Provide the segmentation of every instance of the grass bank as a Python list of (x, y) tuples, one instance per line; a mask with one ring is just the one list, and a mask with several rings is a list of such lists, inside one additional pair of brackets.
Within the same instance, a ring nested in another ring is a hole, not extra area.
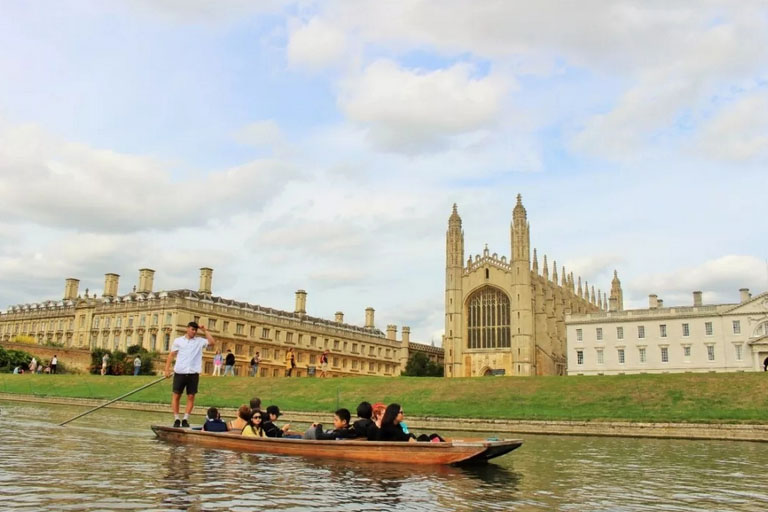
[[(325, 412), (335, 410), (337, 403), (352, 410), (362, 400), (400, 403), (408, 414), (423, 416), (536, 420), (565, 420), (739, 423), (768, 423), (768, 374), (762, 373), (681, 374), (567, 377), (446, 379), (439, 378), (379, 377), (343, 378), (339, 379), (215, 377), (201, 377), (198, 404), (235, 407), (258, 395), (265, 405), (276, 403), (284, 410)], [(156, 376), (32, 375), (1, 374), (0, 392), (44, 396), (111, 399), (154, 380)], [(168, 403), (170, 394), (170, 380), (130, 396), (126, 401)]]

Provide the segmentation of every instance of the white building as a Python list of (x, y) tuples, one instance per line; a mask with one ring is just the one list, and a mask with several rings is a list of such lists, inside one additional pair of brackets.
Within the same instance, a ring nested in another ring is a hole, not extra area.
[(748, 289), (740, 289), (741, 301), (737, 304), (702, 305), (702, 292), (693, 292), (693, 306), (680, 306), (664, 307), (663, 302), (654, 295), (649, 295), (649, 309), (598, 312), (568, 315), (566, 321), (568, 375), (588, 375), (636, 373), (762, 371), (764, 362), (768, 357), (768, 292), (752, 297)]

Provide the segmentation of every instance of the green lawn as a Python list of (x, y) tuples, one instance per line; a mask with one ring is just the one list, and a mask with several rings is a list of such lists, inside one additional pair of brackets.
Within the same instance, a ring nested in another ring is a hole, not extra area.
[[(198, 404), (235, 407), (247, 402), (253, 396), (261, 397), (264, 405), (277, 404), (284, 410), (325, 412), (334, 410), (338, 404), (353, 411), (361, 400), (401, 403), (407, 414), (423, 416), (551, 420), (608, 420), (751, 423), (768, 423), (768, 374), (762, 373), (687, 374), (517, 378), (491, 377), (467, 379), (366, 377), (329, 379), (293, 378), (201, 377)], [(153, 376), (13, 375), (4, 373), (0, 377), (0, 392), (46, 396), (96, 398), (111, 399), (158, 378)], [(168, 403), (170, 395), (170, 381), (166, 381), (131, 396), (128, 401)]]

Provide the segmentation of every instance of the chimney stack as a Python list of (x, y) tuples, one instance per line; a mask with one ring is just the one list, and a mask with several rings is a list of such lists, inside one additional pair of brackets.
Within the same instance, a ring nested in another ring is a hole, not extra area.
[(140, 274), (139, 277), (139, 283), (136, 292), (139, 293), (148, 293), (152, 292), (154, 275), (155, 271), (147, 268), (142, 268), (144, 269), (139, 269)]
[(374, 321), (374, 312), (375, 312), (374, 308), (370, 307), (368, 307), (365, 311), (365, 328), (368, 329), (373, 329), (375, 328)]
[(388, 326), (387, 324), (387, 332), (386, 336), (388, 340), (396, 340), (397, 328), (397, 326), (393, 324), (389, 324)]
[(79, 285), (79, 280), (74, 278), (68, 278), (65, 282), (65, 289), (64, 296), (63, 300), (74, 300), (77, 298)]
[(200, 268), (200, 272), (199, 293), (211, 295), (212, 291), (212, 275), (213, 269), (206, 267)]
[(407, 345), (410, 341), (410, 327), (408, 326), (403, 326), (402, 329), (402, 342)]
[(752, 296), (751, 295), (748, 288), (742, 288), (738, 291), (740, 291), (740, 302), (742, 303), (746, 302), (750, 300)]
[(649, 308), (652, 309), (657, 309), (658, 307), (658, 296), (655, 294), (650, 294), (649, 297)]
[(659, 309), (663, 308), (663, 301), (662, 299), (658, 299), (657, 305)]
[(337, 311), (335, 314), (335, 321), (338, 323), (343, 323), (344, 321), (344, 313), (340, 311)]
[(118, 295), (118, 289), (119, 275), (112, 273), (106, 273), (105, 276), (105, 282), (104, 286), (103, 297), (113, 298)]
[(698, 307), (702, 306), (702, 291), (694, 291), (693, 294), (693, 305), (694, 307)]
[(295, 293), (295, 313), (302, 315), (306, 315), (306, 305), (307, 291), (299, 289)]

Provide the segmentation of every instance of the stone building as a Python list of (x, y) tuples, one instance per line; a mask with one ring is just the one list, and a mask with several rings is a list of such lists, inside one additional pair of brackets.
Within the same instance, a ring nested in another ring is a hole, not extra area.
[[(446, 236), (446, 284), (445, 307), (445, 376), (450, 377), (464, 377), (488, 375), (563, 375), (566, 370), (566, 314), (596, 312), (608, 309), (607, 297), (580, 279), (576, 283), (572, 273), (567, 275), (564, 267), (558, 275), (557, 263), (553, 261), (551, 275), (546, 254), (540, 270), (536, 249), (531, 258), (530, 229), (526, 211), (518, 194), (510, 230), (510, 258), (489, 252), (487, 245), (483, 252), (465, 260), (463, 224), (454, 204)], [(611, 295), (611, 307), (619, 307), (622, 300), (620, 286)]]
[(740, 289), (740, 303), (722, 304), (702, 304), (702, 292), (694, 291), (692, 305), (665, 307), (662, 299), (654, 294), (649, 296), (649, 308), (623, 311), (603, 311), (567, 316), (568, 359), (568, 375), (587, 375), (641, 373), (755, 371), (763, 370), (763, 364), (768, 356), (768, 291), (753, 298), (747, 289)]
[(388, 325), (385, 334), (375, 327), (374, 308), (365, 309), (365, 325), (358, 326), (345, 322), (343, 312), (337, 312), (333, 321), (307, 315), (307, 293), (301, 289), (295, 293), (295, 311), (289, 312), (219, 297), (212, 294), (212, 268), (201, 268), (199, 290), (184, 289), (161, 291), (153, 291), (154, 270), (140, 269), (138, 285), (129, 294), (118, 294), (118, 274), (106, 274), (103, 294), (98, 297), (86, 290), (84, 295), (79, 294), (79, 280), (67, 278), (63, 299), (11, 306), (0, 318), (0, 341), (11, 342), (19, 336), (36, 339), (39, 344), (55, 344), (65, 347), (92, 349), (98, 347), (124, 351), (130, 345), (140, 345), (151, 351), (166, 354), (173, 339), (184, 334), (188, 322), (194, 320), (207, 326), (218, 343), (204, 354), (204, 373), (212, 373), (212, 360), (216, 349), (231, 350), (237, 357), (237, 375), (247, 375), (249, 359), (258, 351), (261, 357), (260, 376), (283, 376), (286, 348), (294, 347), (297, 366), (294, 375), (303, 376), (318, 365), (320, 354), (329, 349), (329, 373), (333, 376), (371, 375), (398, 376), (405, 367), (410, 349), (410, 328), (404, 325), (402, 339), (397, 339), (397, 325)]

